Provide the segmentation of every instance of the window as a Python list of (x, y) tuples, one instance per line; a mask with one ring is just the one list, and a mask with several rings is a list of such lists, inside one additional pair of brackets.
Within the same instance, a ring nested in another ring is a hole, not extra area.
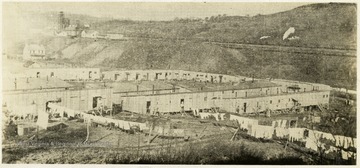
[(270, 104), (272, 104), (272, 100), (270, 100)]
[(279, 98), (278, 103), (280, 103), (280, 99)]
[(323, 98), (325, 98), (325, 95), (323, 95)]
[(232, 93), (234, 93), (234, 90), (232, 90)]
[(204, 97), (204, 101), (207, 101), (207, 97)]

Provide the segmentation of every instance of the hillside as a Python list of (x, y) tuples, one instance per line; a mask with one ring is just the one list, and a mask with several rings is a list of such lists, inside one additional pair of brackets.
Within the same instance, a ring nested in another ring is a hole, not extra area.
[[(299, 7), (289, 11), (268, 15), (259, 15), (251, 17), (218, 15), (203, 19), (176, 19), (173, 21), (150, 21), (146, 22), (125, 20), (120, 21), (116, 20), (95, 23), (93, 28), (104, 32), (116, 32), (125, 34), (126, 36), (149, 38), (194, 39), (204, 41), (231, 42), (239, 43), (262, 44), (292, 46), (333, 48), (346, 49), (356, 49), (356, 17), (357, 9), (355, 4), (349, 4), (332, 3), (328, 4), (313, 4)], [(295, 27), (295, 33), (290, 36), (300, 37), (294, 40), (282, 39), (284, 32), (290, 27)], [(259, 39), (264, 36), (270, 36), (269, 38), (263, 39)]]
[(328, 84), (332, 86), (341, 87), (352, 89), (356, 89), (356, 57), (345, 57), (311, 54), (265, 51), (257, 48), (249, 49), (234, 49), (224, 48), (217, 45), (187, 41), (165, 40), (143, 40), (120, 41), (85, 39), (71, 39), (58, 37), (49, 39), (45, 42), (48, 53), (56, 55), (60, 58), (57, 62), (69, 63), (83, 67), (99, 67), (105, 69), (176, 69), (220, 73), (249, 76), (254, 75), (259, 78), (279, 78), (321, 83)]
[[(356, 44), (356, 4), (312, 4), (284, 12), (270, 15), (248, 17), (238, 16), (219, 16), (202, 19), (176, 19), (172, 21), (136, 21), (126, 20), (120, 21), (116, 20), (104, 21), (89, 17), (89, 19), (94, 21), (92, 28), (104, 32), (113, 32), (122, 33), (128, 36), (141, 38), (125, 41), (116, 41), (95, 39), (56, 37), (49, 36), (45, 38), (36, 39), (40, 44), (45, 44), (47, 55), (59, 58), (58, 60), (47, 62), (90, 67), (99, 67), (105, 69), (178, 69), (250, 76), (261, 78), (278, 78), (298, 80), (328, 84), (335, 87), (344, 87), (350, 89), (356, 89), (356, 57), (349, 57), (333, 56), (323, 53), (279, 52), (260, 49), (256, 47), (237, 49), (231, 49), (212, 44), (201, 42), (208, 41), (232, 42), (286, 46), (315, 47), (346, 49), (353, 49)], [(296, 31), (293, 35), (301, 38), (297, 40), (282, 40), (283, 33), (290, 27), (294, 27)], [(17, 47), (21, 53), (24, 43)], [(259, 40), (263, 36), (271, 36), (270, 38)]]

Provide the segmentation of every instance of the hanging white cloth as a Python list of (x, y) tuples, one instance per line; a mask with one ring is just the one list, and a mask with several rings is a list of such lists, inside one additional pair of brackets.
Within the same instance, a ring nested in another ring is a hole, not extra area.
[(43, 129), (47, 129), (48, 123), (49, 115), (48, 113), (44, 111), (40, 111), (38, 114), (38, 117), (36, 125), (40, 127), (39, 128)]

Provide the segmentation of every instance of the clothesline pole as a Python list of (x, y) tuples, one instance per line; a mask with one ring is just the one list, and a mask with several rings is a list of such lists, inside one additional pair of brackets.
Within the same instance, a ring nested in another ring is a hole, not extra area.
[(140, 133), (138, 133), (138, 140), (137, 153), (137, 158), (139, 158), (139, 154), (140, 144)]

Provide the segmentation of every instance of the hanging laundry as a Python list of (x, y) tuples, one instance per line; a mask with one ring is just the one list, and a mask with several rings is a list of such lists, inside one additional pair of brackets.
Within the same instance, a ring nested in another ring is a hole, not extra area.
[(74, 117), (75, 115), (75, 114), (74, 110), (70, 109), (67, 110), (68, 117)]
[(357, 144), (356, 138), (353, 138), (353, 145), (356, 149), (357, 147), (356, 143)]
[(287, 126), (287, 120), (282, 120), (282, 122), (281, 127), (286, 128)]
[(339, 136), (340, 147), (341, 145), (343, 148), (344, 145), (345, 137), (343, 136)]
[(278, 127), (274, 130), (276, 130), (276, 136), (279, 138), (283, 138), (289, 135), (289, 129)]
[(322, 136), (323, 134), (323, 138), (328, 140), (335, 141), (335, 139), (333, 135), (329, 133), (323, 133)]
[(40, 111), (38, 115), (38, 117), (36, 125), (40, 127), (39, 128), (43, 129), (47, 129), (48, 124), (49, 114), (44, 111)]
[(327, 154), (331, 152), (337, 152), (337, 148), (333, 146), (330, 146), (328, 150), (325, 151), (326, 155)]
[(339, 136), (335, 135), (334, 134), (335, 142), (335, 146), (338, 146), (336, 147), (340, 146), (339, 143)]
[(304, 134), (305, 128), (288, 128), (289, 134), (289, 140), (298, 141), (303, 139), (304, 138)]
[(307, 138), (306, 141), (305, 147), (311, 149), (315, 151), (318, 151), (317, 142), (316, 140), (311, 138)]
[(130, 130), (130, 126), (128, 122), (124, 122), (124, 128), (123, 126), (124, 130)]
[(219, 114), (217, 113), (213, 114), (210, 114), (216, 119), (214, 120), (219, 121)]
[(347, 142), (348, 138), (349, 137), (344, 137), (344, 141), (343, 145), (344, 149), (346, 149), (350, 146), (348, 146), (348, 140)]
[(348, 160), (348, 153), (346, 151), (342, 150), (341, 151), (342, 159), (347, 160)]
[(349, 147), (353, 147), (353, 145), (354, 147), (353, 142), (351, 137), (346, 137), (347, 146)]
[(220, 113), (220, 116), (221, 120), (224, 120), (225, 113)]
[(141, 131), (147, 129), (146, 124), (144, 123), (139, 123), (140, 132)]

